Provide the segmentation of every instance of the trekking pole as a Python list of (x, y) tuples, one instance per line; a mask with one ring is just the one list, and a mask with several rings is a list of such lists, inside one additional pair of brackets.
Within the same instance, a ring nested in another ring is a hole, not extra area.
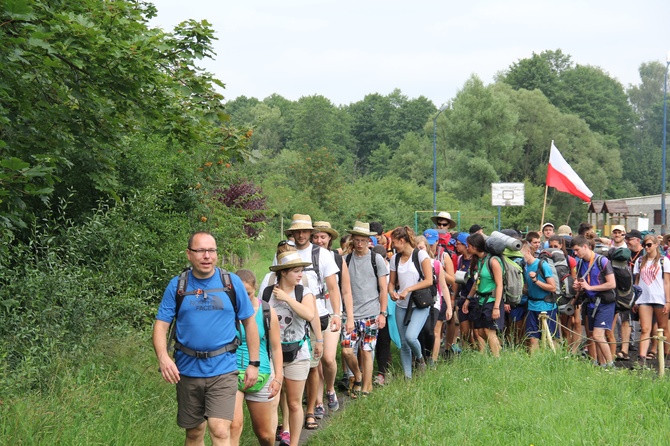
[(664, 329), (657, 329), (658, 349), (658, 360), (659, 376), (662, 377), (664, 376), (665, 364), (665, 353), (664, 351), (665, 347), (664, 343), (666, 339), (664, 335)]

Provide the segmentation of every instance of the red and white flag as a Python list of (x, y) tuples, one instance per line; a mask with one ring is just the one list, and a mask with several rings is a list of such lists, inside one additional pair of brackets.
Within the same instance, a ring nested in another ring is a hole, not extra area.
[(546, 181), (547, 186), (556, 188), (557, 190), (571, 194), (589, 203), (593, 194), (582, 180), (565, 160), (552, 141)]

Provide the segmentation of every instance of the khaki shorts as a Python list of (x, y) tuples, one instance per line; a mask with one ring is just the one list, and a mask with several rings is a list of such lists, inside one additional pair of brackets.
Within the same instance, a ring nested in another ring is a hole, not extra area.
[(177, 423), (179, 427), (186, 429), (192, 429), (198, 426), (208, 418), (218, 418), (232, 421), (234, 416), (235, 404), (238, 382), (238, 370), (230, 373), (207, 378), (197, 378), (182, 376), (176, 386), (178, 407)]
[(306, 359), (304, 360), (294, 361), (290, 363), (284, 365), (283, 369), (284, 373), (284, 378), (290, 379), (296, 381), (303, 381), (307, 379), (309, 373), (310, 367), (310, 361)]

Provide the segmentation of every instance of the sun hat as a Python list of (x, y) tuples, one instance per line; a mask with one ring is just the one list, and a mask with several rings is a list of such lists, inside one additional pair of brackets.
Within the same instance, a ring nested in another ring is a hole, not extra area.
[(318, 222), (314, 222), (313, 227), (314, 232), (323, 232), (327, 233), (332, 237), (330, 238), (335, 239), (339, 238), (339, 233), (335, 230), (332, 228), (330, 223), (326, 221), (316, 221)]
[(623, 225), (614, 225), (611, 230), (612, 232), (616, 230), (618, 230), (625, 234), (626, 232), (625, 226)]
[(426, 229), (423, 234), (423, 235), (426, 239), (429, 245), (434, 245), (432, 244), (438, 243), (437, 242), (439, 238), (439, 234), (437, 230), (433, 229)]
[(297, 267), (303, 267), (311, 265), (311, 262), (307, 262), (303, 261), (297, 251), (285, 251), (287, 252), (280, 253), (277, 258), (277, 264), (269, 267), (270, 271), (276, 272), (282, 270), (289, 269)]
[(291, 231), (302, 230), (313, 230), (312, 221), (309, 215), (298, 214), (294, 214), (292, 218), (291, 226), (286, 230), (287, 233)]
[[(572, 234), (572, 230), (570, 226), (566, 225), (560, 225), (557, 231), (557, 235), (560, 236), (571, 236)], [(625, 232), (625, 230), (622, 231)]]
[(352, 230), (348, 230), (347, 232), (352, 235), (367, 236), (371, 236), (378, 235), (374, 232), (370, 231), (369, 223), (359, 222), (361, 221), (356, 221), (354, 225)]
[(439, 212), (436, 216), (432, 216), (431, 219), (434, 224), (437, 224), (438, 219), (439, 220), (446, 219), (448, 222), (448, 228), (450, 229), (456, 226), (456, 222), (452, 219), (450, 214), (451, 213), (442, 211), (443, 212)]

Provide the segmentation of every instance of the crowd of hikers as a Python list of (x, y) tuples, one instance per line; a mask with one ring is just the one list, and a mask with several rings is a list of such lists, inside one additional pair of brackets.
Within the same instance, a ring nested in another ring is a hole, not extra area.
[[(192, 247), (198, 238), (190, 240), (187, 252), (194, 274), (192, 286), (187, 283), (189, 271), (172, 280), (159, 309), (153, 340), (165, 380), (177, 384), (178, 424), (187, 430), (187, 444), (199, 444), (207, 422), (210, 432), (220, 432), (232, 444), (239, 444), (243, 421), (242, 404), (246, 403), (254, 432), (260, 444), (297, 445), (303, 429), (316, 430), (327, 411), (339, 410), (337, 387), (353, 399), (366, 398), (376, 386), (383, 386), (390, 377), (392, 343), (399, 348), (400, 371), (405, 380), (433, 365), (441, 358), (456, 356), (467, 348), (498, 356), (504, 346), (524, 347), (533, 352), (544, 342), (562, 344), (574, 354), (588, 357), (596, 366), (613, 367), (615, 360), (629, 361), (631, 349), (638, 349), (640, 368), (658, 355), (656, 328), (667, 329), (670, 306), (670, 265), (666, 255), (670, 238), (614, 225), (608, 238), (598, 236), (591, 225), (583, 222), (574, 236), (570, 227), (544, 223), (538, 232), (521, 233), (511, 228), (484, 234), (484, 228), (475, 224), (466, 232), (453, 231), (457, 224), (446, 211), (432, 216), (433, 227), (418, 235), (406, 225), (385, 232), (381, 223), (356, 221), (342, 236), (325, 221), (313, 221), (309, 215), (295, 214), (283, 240), (279, 242), (269, 273), (259, 282), (250, 270), (216, 274), (216, 247)], [(236, 354), (234, 409), (218, 411), (207, 395), (210, 383), (197, 384), (205, 395), (195, 411), (184, 379), (210, 377), (198, 361), (211, 361), (226, 347), (188, 347), (191, 335), (180, 337), (180, 294), (192, 297), (187, 308), (218, 308), (216, 301), (202, 307), (215, 292), (226, 290), (235, 311), (237, 347), (226, 351)], [(168, 325), (176, 318), (175, 363), (168, 359)], [(210, 420), (222, 417), (227, 431)], [(216, 284), (196, 283), (206, 278), (217, 280)], [(641, 333), (636, 338), (633, 327), (639, 325)]]

